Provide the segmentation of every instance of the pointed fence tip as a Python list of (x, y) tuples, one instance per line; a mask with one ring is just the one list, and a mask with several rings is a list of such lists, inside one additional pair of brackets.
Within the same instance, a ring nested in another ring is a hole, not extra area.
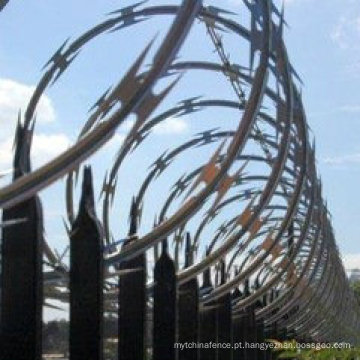
[(93, 184), (93, 180), (91, 166), (86, 166), (84, 167), (83, 176), (82, 193), (81, 197), (80, 206), (80, 211), (92, 209), (95, 209), (94, 193)]
[(130, 236), (134, 236), (137, 232), (138, 231), (139, 211), (136, 197), (134, 196), (132, 199), (131, 207), (130, 212), (129, 220), (130, 222), (130, 226), (128, 235)]

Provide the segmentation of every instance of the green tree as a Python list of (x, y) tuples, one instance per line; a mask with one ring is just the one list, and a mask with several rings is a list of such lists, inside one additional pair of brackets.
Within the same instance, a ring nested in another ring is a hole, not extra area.
[(356, 297), (359, 304), (360, 306), (360, 281), (356, 281), (351, 284), (351, 286), (354, 292)]
[(45, 353), (53, 353), (66, 354), (68, 351), (68, 341), (69, 325), (68, 321), (64, 320), (55, 320), (44, 324), (43, 329), (43, 348)]

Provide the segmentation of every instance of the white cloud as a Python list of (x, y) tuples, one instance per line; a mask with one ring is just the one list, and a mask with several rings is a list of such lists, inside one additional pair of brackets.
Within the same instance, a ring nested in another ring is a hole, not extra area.
[[(181, 134), (187, 131), (189, 127), (187, 122), (183, 119), (174, 117), (169, 117), (171, 118), (166, 119), (157, 125), (153, 129), (153, 133), (157, 135), (162, 135)], [(135, 123), (135, 119), (126, 120), (120, 129), (120, 134), (125, 134), (130, 131)]]
[[(166, 119), (151, 129), (155, 135), (168, 135), (175, 134), (175, 135), (184, 133), (188, 131), (189, 127), (188, 123), (184, 119), (173, 117), (169, 117), (171, 118)], [(117, 137), (117, 140), (114, 139), (110, 141), (112, 142), (118, 143), (123, 141), (125, 136), (132, 128), (135, 123), (135, 119), (130, 119), (125, 121), (123, 125), (119, 128), (119, 133), (113, 137)]]
[[(24, 112), (31, 97), (36, 87), (23, 84), (10, 79), (6, 79), (0, 78), (0, 125), (2, 128), (8, 126), (9, 122), (15, 122), (17, 119), (18, 113), (20, 109)], [(43, 123), (47, 123), (55, 121), (55, 111), (52, 102), (45, 94), (41, 99), (37, 108), (36, 115), (37, 113), (37, 121)]]
[(105, 150), (109, 150), (111, 151), (115, 149), (119, 149), (124, 141), (125, 139), (125, 135), (122, 133), (116, 133), (106, 144), (104, 147)]
[(356, 153), (352, 154), (344, 155), (340, 156), (328, 157), (324, 159), (324, 161), (326, 164), (333, 165), (339, 165), (356, 164), (360, 164), (360, 153)]
[(352, 14), (346, 14), (348, 15), (343, 15), (339, 17), (338, 21), (333, 30), (330, 36), (334, 43), (338, 45), (342, 49), (351, 49), (349, 50), (359, 49), (358, 41), (360, 40), (360, 16), (355, 16)]
[(32, 151), (32, 155), (34, 160), (34, 164), (43, 164), (60, 154), (68, 148), (71, 144), (70, 139), (64, 134), (50, 134), (52, 135), (38, 134), (40, 135), (35, 134), (34, 139)]
[(334, 43), (336, 43), (339, 47), (344, 49), (348, 47), (347, 30), (347, 24), (346, 17), (342, 16), (341, 16), (338, 21), (330, 36)]
[[(1, 168), (10, 166), (12, 162), (12, 146), (14, 139), (19, 110), (24, 113), (28, 103), (36, 87), (23, 84), (10, 79), (0, 78), (0, 160)], [(50, 123), (55, 121), (55, 111), (51, 101), (47, 96), (43, 96), (38, 105), (36, 114), (38, 123)], [(55, 141), (55, 144), (48, 143), (49, 147), (46, 151), (44, 149), (44, 155), (40, 155), (40, 148), (46, 139), (44, 135), (38, 135), (34, 145), (33, 153), (37, 156), (38, 161), (47, 153), (49, 158), (58, 147), (63, 145), (64, 140), (61, 134), (51, 139)]]
[[(34, 136), (32, 148), (31, 153), (31, 157), (33, 165), (37, 167), (47, 162), (63, 152), (70, 146), (71, 142), (67, 135), (63, 134), (53, 134), (49, 135), (45, 134), (35, 134)], [(9, 138), (4, 141), (0, 143), (0, 164), (1, 168), (11, 168), (13, 157), (13, 138)]]
[[(13, 157), (13, 144), (18, 114), (20, 109), (24, 112), (35, 88), (34, 86), (26, 85), (10, 79), (0, 78), (0, 169), (6, 169), (11, 168)], [(38, 133), (35, 131), (31, 153), (31, 157), (34, 169), (46, 163), (64, 151), (70, 146), (71, 142), (68, 136), (64, 133), (56, 133), (50, 134)], [(157, 125), (154, 129), (154, 134), (159, 135), (181, 134), (187, 131), (188, 125), (184, 120), (177, 118), (170, 118)], [(44, 124), (53, 123), (56, 119), (56, 114), (51, 100), (48, 96), (43, 96), (40, 101), (36, 113), (38, 122)], [(124, 140), (126, 134), (131, 128), (134, 123), (133, 119), (129, 119), (120, 130), (106, 146), (106, 149), (113, 150), (113, 147), (119, 147)]]
[(121, 125), (120, 130), (120, 131), (125, 132), (130, 131), (135, 123), (135, 120), (133, 119), (128, 119)]
[[(179, 135), (184, 133), (188, 130), (188, 126), (187, 122), (181, 119), (177, 118), (169, 118), (157, 125), (153, 129), (153, 134), (158, 136), (171, 135)], [(134, 120), (127, 120), (120, 129), (106, 144), (102, 150), (113, 152), (119, 150), (125, 139), (128, 133), (131, 129), (135, 122)], [(0, 158), (1, 156), (1, 148), (0, 150)]]
[(186, 121), (182, 119), (173, 117), (174, 118), (169, 118), (157, 125), (154, 129), (154, 133), (160, 135), (180, 134), (185, 133), (188, 129), (189, 127)]
[(346, 269), (350, 270), (351, 269), (356, 269), (356, 268), (360, 269), (360, 255), (359, 253), (357, 254), (347, 254), (343, 255), (343, 263)]
[[(28, 85), (9, 79), (0, 78), (0, 164), (1, 168), (11, 168), (13, 157), (13, 144), (19, 109), (24, 114), (28, 103), (35, 89), (34, 86)], [(31, 152), (34, 168), (45, 163), (61, 153), (69, 147), (71, 142), (67, 135), (62, 133), (49, 134), (35, 133)], [(55, 110), (49, 97), (43, 95), (38, 105), (36, 112), (36, 116), (37, 122), (44, 124), (53, 123), (56, 119)]]

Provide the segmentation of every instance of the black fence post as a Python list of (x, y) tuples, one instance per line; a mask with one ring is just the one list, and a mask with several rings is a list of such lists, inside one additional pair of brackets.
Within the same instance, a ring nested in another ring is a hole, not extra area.
[[(277, 340), (277, 325), (276, 321), (272, 323), (264, 325), (264, 338), (267, 340)], [(269, 348), (266, 352), (265, 357), (266, 360), (270, 360), (275, 359), (275, 355), (276, 353), (275, 349), (274, 349)], [(272, 303), (274, 299), (274, 292), (272, 289), (271, 292), (267, 294), (266, 298), (267, 299), (263, 301), (266, 306), (268, 303)], [(279, 310), (275, 309), (276, 310), (272, 311), (271, 316), (277, 314), (275, 313)]]
[[(11, 220), (19, 220), (23, 222), (2, 229), (1, 252), (1, 332), (0, 330), (1, 340), (0, 358), (4, 360), (41, 360), (42, 354), (42, 306), (43, 302), (42, 287), (43, 224), (43, 219), (41, 203), (39, 197), (35, 196), (9, 209), (4, 209), (2, 217), (4, 222)], [(30, 160), (30, 140), (32, 130), (25, 129), (19, 122), (17, 127), (15, 156), (14, 161), (14, 180), (31, 171)]]
[[(217, 301), (218, 306), (217, 309), (217, 343), (222, 344), (222, 348), (218, 350), (218, 360), (231, 360), (232, 356), (232, 350), (229, 346), (229, 344), (232, 344), (232, 319), (231, 296), (229, 292), (223, 296)], [(220, 269), (221, 279), (220, 284), (223, 285), (226, 281), (226, 277), (225, 262), (223, 259), (220, 264)]]
[(167, 240), (163, 241), (162, 253), (158, 261), (156, 262), (154, 272), (154, 284), (153, 327), (153, 360), (175, 360), (176, 322), (176, 274), (174, 262), (170, 257), (167, 250)]
[[(217, 356), (217, 350), (209, 345), (211, 344), (215, 344), (217, 339), (216, 316), (217, 318), (216, 303), (212, 302), (204, 305), (200, 310), (199, 337), (200, 343), (208, 345), (203, 347), (199, 351), (199, 360), (216, 360)], [(213, 288), (211, 280), (211, 268), (207, 268), (203, 274), (203, 284), (200, 290), (201, 294), (208, 294), (212, 292)]]
[[(197, 348), (199, 328), (199, 295), (197, 277), (190, 280), (179, 286), (178, 305), (178, 341), (181, 345), (185, 345), (184, 349), (178, 349), (178, 360), (197, 360), (199, 352)], [(187, 232), (186, 244), (185, 267), (191, 266), (192, 261), (192, 253), (193, 251), (189, 234)]]
[(70, 360), (101, 360), (103, 355), (103, 274), (102, 227), (96, 217), (94, 203), (94, 198), (91, 169), (87, 166), (84, 171), (84, 175), (81, 200), (78, 215), (72, 227), (72, 231), (70, 237), (70, 345)]
[(285, 328), (281, 328), (283, 329), (279, 329), (278, 334), (279, 340), (282, 341), (282, 342), (287, 340), (287, 329)]
[(266, 360), (267, 355), (267, 351), (263, 348), (261, 347), (265, 344), (266, 340), (265, 335), (265, 330), (263, 321), (262, 319), (256, 321), (257, 337), (257, 344), (259, 345), (258, 352), (258, 360)]
[[(265, 340), (266, 340), (265, 335), (264, 319), (257, 319), (256, 317), (256, 342), (258, 346), (258, 352), (257, 356), (258, 360), (266, 360)], [(266, 306), (267, 298), (266, 300), (266, 295), (264, 295), (262, 300), (258, 299), (255, 303), (254, 305), (255, 307), (255, 311), (261, 309)], [(259, 279), (257, 278), (254, 285), (254, 290), (257, 291), (261, 286), (259, 282)]]
[[(234, 314), (232, 319), (233, 347), (232, 351), (234, 360), (245, 359), (244, 349), (242, 348), (244, 336), (244, 317), (242, 313), (237, 313), (239, 314)], [(241, 291), (237, 287), (232, 294), (232, 303), (236, 303), (237, 301), (241, 299), (242, 295)]]
[[(251, 305), (244, 309), (244, 346), (246, 346), (245, 353), (245, 358), (251, 360), (257, 360), (258, 353), (255, 345), (257, 341), (256, 327), (255, 310), (254, 305)], [(245, 283), (244, 294), (244, 298), (250, 296), (249, 281), (250, 280), (246, 280)]]
[[(146, 349), (145, 342), (147, 321), (146, 316), (147, 307), (146, 300), (146, 257), (144, 253), (134, 258), (123, 262), (119, 266), (120, 273), (119, 278), (119, 290), (118, 335), (119, 339), (118, 348), (118, 360), (144, 360), (146, 355)], [(131, 210), (129, 237), (123, 246), (125, 247), (138, 239), (136, 235), (139, 218), (138, 207), (134, 198)]]

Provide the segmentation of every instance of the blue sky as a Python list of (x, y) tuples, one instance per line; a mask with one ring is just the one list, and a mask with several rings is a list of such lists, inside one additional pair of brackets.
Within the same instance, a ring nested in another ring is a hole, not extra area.
[(358, 232), (360, 220), (360, 192), (358, 184), (360, 173), (360, 95), (358, 88), (360, 77), (360, 5), (359, 1), (343, 0), (317, 1), (306, 0), (289, 0), (286, 13), (291, 29), (286, 34), (287, 44), (290, 56), (294, 65), (304, 81), (303, 97), (309, 122), (316, 139), (317, 148), (318, 168), (324, 182), (324, 196), (328, 201), (339, 246), (346, 259), (346, 267), (352, 267), (359, 263), (359, 239)]
[[(324, 196), (328, 201), (339, 246), (349, 268), (360, 266), (360, 253), (358, 236), (360, 220), (360, 97), (360, 3), (355, 0), (286, 0), (285, 13), (289, 27), (285, 33), (289, 56), (305, 84), (302, 91), (309, 124), (316, 139), (318, 167), (324, 186)], [(10, 147), (18, 107), (24, 109), (26, 102), (41, 75), (41, 68), (57, 48), (69, 37), (73, 38), (104, 19), (106, 13), (132, 3), (131, 1), (101, 0), (86, 1), (10, 0), (9, 4), (0, 15), (0, 169), (8, 169), (11, 159)], [(73, 143), (91, 105), (111, 83), (119, 79), (122, 73), (156, 31), (167, 27), (169, 19), (162, 19), (145, 26), (144, 35), (139, 37), (139, 27), (128, 32), (126, 36), (110, 38), (104, 36), (94, 47), (90, 46), (85, 59), (74, 65), (59, 83), (48, 91), (40, 104), (33, 153), (35, 165), (41, 164), (54, 157)], [(64, 213), (63, 192), (64, 183), (60, 182), (42, 194), (47, 213), (46, 226), (50, 242), (60, 250), (65, 246), (64, 233), (61, 217)], [(161, 128), (157, 128), (156, 144), (149, 147), (149, 151), (155, 151), (159, 143), (166, 145), (180, 143), (198, 130), (197, 126), (178, 119), (173, 119)], [(108, 150), (121, 141), (123, 135), (120, 131), (114, 141), (95, 160), (100, 171), (104, 171), (104, 163), (113, 159)], [(241, 13), (240, 0), (208, 1), (207, 4), (222, 6)], [(134, 179), (123, 184), (129, 195), (136, 186), (137, 169), (133, 169)], [(206, 53), (207, 45), (199, 42), (196, 46), (185, 50), (186, 56), (192, 56), (199, 47)], [(144, 153), (134, 158), (142, 168), (148, 156)], [(193, 84), (194, 96), (198, 95), (202, 84)], [(216, 125), (216, 112), (209, 121)], [(196, 31), (192, 35), (195, 40), (201, 39)], [(102, 180), (99, 176), (96, 184), (100, 186)], [(119, 216), (128, 217), (119, 210)], [(156, 0), (151, 3), (164, 3)]]

